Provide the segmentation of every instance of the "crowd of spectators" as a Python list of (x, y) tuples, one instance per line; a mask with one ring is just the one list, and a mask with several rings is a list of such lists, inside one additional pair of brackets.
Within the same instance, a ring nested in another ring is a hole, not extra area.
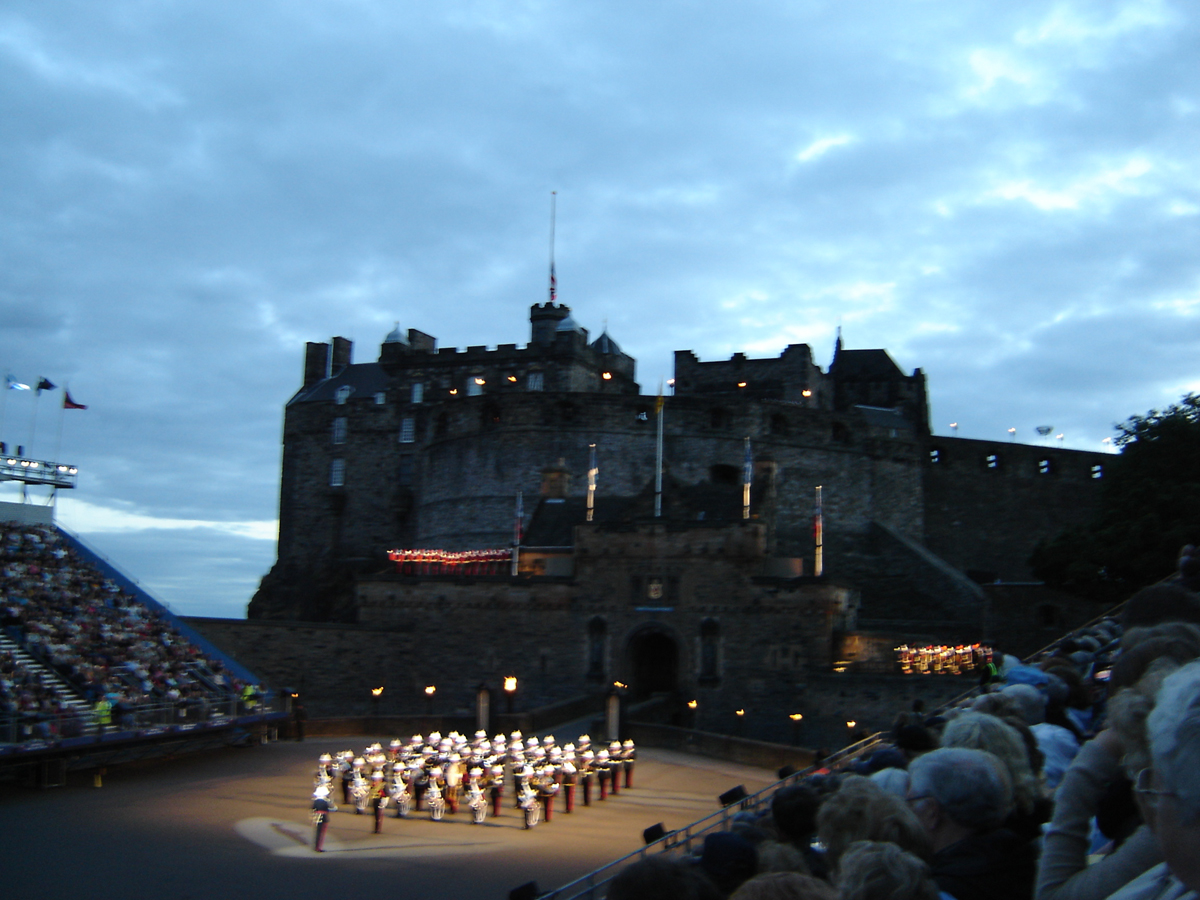
[(0, 651), (0, 717), (8, 719), (12, 724), (11, 731), (45, 740), (57, 732), (66, 737), (76, 736), (83, 733), (85, 723), (46, 676), (45, 672), (20, 660), (11, 651)]
[(47, 738), (73, 736), (87, 727), (126, 729), (149, 723), (149, 710), (153, 710), (156, 725), (165, 719), (171, 722), (204, 721), (215, 710), (251, 697), (247, 687), (180, 634), (167, 618), (152, 611), (85, 561), (53, 527), (0, 524), (0, 623), (6, 635), (36, 663), (55, 672), (73, 696), (87, 704), (89, 721), (82, 724), (64, 701), (64, 692), (33, 665), (23, 664), (10, 652), (0, 662), (12, 672), (4, 674), (0, 697), (4, 712), (19, 719), (21, 736)]
[[(986, 683), (975, 694), (930, 716), (919, 706), (898, 716), (886, 739), (838, 771), (819, 768), (775, 791), (769, 810), (738, 812), (731, 830), (706, 836), (701, 852), (688, 858), (651, 857), (624, 868), (611, 883), (607, 900), (672, 897), (687, 900), (923, 900), (1200, 900), (1200, 598), (1183, 577), (1138, 592), (1118, 614), (1079, 630), (1032, 662), (998, 655)], [(1195, 558), (1189, 546), (1181, 558)]]

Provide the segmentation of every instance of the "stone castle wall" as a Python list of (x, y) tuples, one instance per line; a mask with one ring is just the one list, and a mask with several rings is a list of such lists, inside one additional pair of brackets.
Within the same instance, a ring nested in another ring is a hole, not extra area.
[(1040, 446), (950, 438), (933, 438), (923, 458), (925, 545), (948, 563), (963, 570), (978, 571), (984, 580), (1032, 581), (1027, 559), (1038, 539), (1051, 537), (1064, 527), (1087, 521), (1096, 509), (1102, 487), (1104, 466), (1113, 463), (1113, 455)]

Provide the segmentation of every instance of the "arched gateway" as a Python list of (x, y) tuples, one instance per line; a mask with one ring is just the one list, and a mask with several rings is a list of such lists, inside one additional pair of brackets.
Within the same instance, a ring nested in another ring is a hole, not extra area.
[(628, 647), (628, 665), (625, 671), (629, 672), (631, 694), (637, 699), (643, 699), (655, 693), (675, 691), (678, 687), (679, 649), (675, 639), (661, 629), (649, 629), (638, 632), (631, 637)]

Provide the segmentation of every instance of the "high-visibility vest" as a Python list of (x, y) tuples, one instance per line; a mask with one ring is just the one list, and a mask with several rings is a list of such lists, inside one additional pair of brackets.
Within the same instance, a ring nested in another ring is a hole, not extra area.
[(105, 725), (111, 724), (111, 718), (112, 704), (105, 698), (100, 699), (102, 700), (97, 701), (94, 707), (94, 711), (98, 724)]

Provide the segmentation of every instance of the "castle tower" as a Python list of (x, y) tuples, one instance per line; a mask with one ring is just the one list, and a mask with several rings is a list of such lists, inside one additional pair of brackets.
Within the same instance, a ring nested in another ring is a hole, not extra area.
[(570, 315), (570, 310), (569, 306), (548, 302), (544, 304), (533, 304), (530, 309), (531, 335), (531, 343), (545, 345), (552, 345), (555, 341), (556, 334), (559, 323)]

